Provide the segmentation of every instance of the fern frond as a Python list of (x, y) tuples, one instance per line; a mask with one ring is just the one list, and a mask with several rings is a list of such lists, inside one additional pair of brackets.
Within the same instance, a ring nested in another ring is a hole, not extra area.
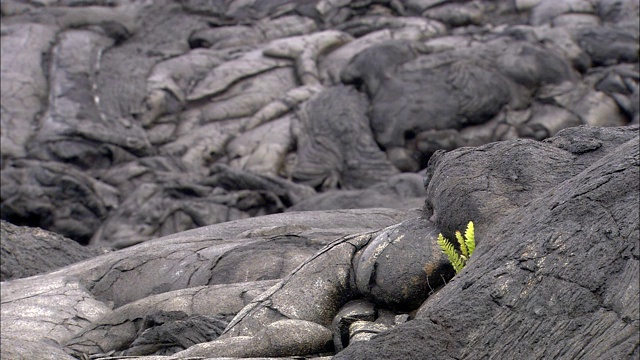
[(475, 240), (474, 229), (474, 225), (472, 221), (470, 221), (465, 232), (465, 243), (468, 250), (468, 256), (470, 257), (473, 253), (475, 249)]
[(446, 254), (454, 269), (456, 274), (464, 267), (464, 264), (456, 250), (452, 244), (449, 240), (443, 237), (442, 234), (438, 234), (437, 242), (444, 254)]
[(460, 251), (463, 257), (468, 258), (469, 256), (468, 250), (464, 240), (460, 232), (461, 231), (456, 231), (455, 234), (457, 240), (460, 245)]

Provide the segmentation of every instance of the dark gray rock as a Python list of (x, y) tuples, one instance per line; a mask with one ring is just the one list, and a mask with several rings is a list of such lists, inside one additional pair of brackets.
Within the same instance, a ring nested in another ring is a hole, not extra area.
[(499, 62), (499, 71), (504, 74), (517, 83), (535, 91), (536, 88), (546, 84), (560, 84), (566, 81), (573, 82), (576, 80), (576, 75), (569, 62), (554, 51), (530, 42), (524, 41), (516, 41), (508, 46), (504, 53), (500, 55)]
[(92, 235), (106, 218), (111, 210), (117, 206), (120, 193), (114, 188), (67, 164), (56, 162), (29, 160), (10, 161), (0, 174), (2, 186), (0, 190), (2, 201), (0, 206), (3, 219), (18, 225), (25, 225), (45, 228), (87, 245)]
[[(55, 36), (58, 31), (57, 27), (38, 24), (24, 23), (9, 25), (3, 24), (1, 49), (2, 57), (2, 90), (0, 94), (0, 98), (3, 104), (1, 140), (0, 144), (1, 154), (3, 165), (7, 159), (19, 158), (26, 156), (26, 143), (33, 135), (34, 131), (29, 124), (36, 120), (45, 107), (41, 99), (46, 98), (48, 93), (46, 72), (42, 65), (55, 42)], [(29, 81), (30, 87), (22, 87), (23, 81)], [(29, 46), (23, 46), (24, 42), (29, 42)], [(32, 35), (33, 39), (28, 38)]]
[(218, 318), (202, 315), (188, 316), (184, 313), (179, 311), (163, 312), (146, 316), (142, 321), (142, 326), (136, 339), (124, 353), (126, 356), (136, 356), (154, 354), (162, 355), (175, 353), (196, 344), (213, 340), (223, 331), (228, 322), (223, 318)]
[(531, 116), (528, 122), (522, 126), (517, 130), (520, 137), (541, 140), (554, 136), (558, 131), (570, 127), (581, 125), (581, 119), (573, 113), (563, 108), (551, 105), (539, 104), (533, 104), (531, 111)]
[(2, 262), (0, 274), (0, 281), (8, 281), (14, 279), (22, 278), (44, 273), (90, 258), (100, 255), (109, 250), (83, 247), (72, 240), (55, 233), (40, 229), (22, 226), (16, 226), (1, 219), (0, 242)]
[(349, 344), (351, 336), (350, 336), (349, 331), (350, 327), (357, 321), (371, 321), (375, 320), (376, 314), (376, 309), (374, 305), (368, 301), (359, 299), (360, 300), (354, 300), (344, 305), (334, 318), (332, 323), (333, 339), (334, 347), (336, 352), (340, 352), (345, 347)]
[(332, 341), (330, 330), (313, 322), (301, 320), (279, 320), (266, 326), (254, 336), (242, 336), (222, 339), (196, 345), (175, 355), (175, 359), (188, 359), (194, 357), (209, 357), (213, 356), (217, 357), (250, 358), (293, 356), (299, 354), (316, 354), (330, 351)]
[[(275, 284), (264, 279), (280, 279), (292, 271), (320, 248), (339, 237), (382, 228), (416, 216), (416, 212), (385, 209), (365, 209), (281, 214), (234, 221), (209, 227), (204, 227), (113, 252), (78, 263), (52, 273), (4, 282), (1, 287), (2, 357), (18, 354), (28, 357), (42, 357), (42, 350), (58, 354), (57, 345), (44, 338), (67, 344), (74, 354), (104, 354), (119, 350), (125, 350), (137, 337), (136, 325), (146, 316), (159, 311), (182, 311), (189, 315), (223, 316), (234, 315), (258, 295)], [(24, 347), (25, 342), (42, 343), (42, 348)]]
[(288, 208), (287, 211), (300, 211), (323, 210), (357, 208), (373, 208), (377, 207), (392, 208), (409, 209), (417, 207), (422, 207), (425, 193), (424, 189), (422, 176), (412, 173), (403, 173), (391, 177), (386, 181), (373, 185), (366, 189), (362, 190), (340, 190), (328, 191), (315, 195), (303, 200)]
[[(412, 16), (400, 17), (382, 13), (355, 17), (344, 22), (336, 25), (337, 28), (346, 32), (356, 37), (361, 37), (384, 30), (391, 30), (396, 31), (400, 34), (409, 34), (415, 32), (419, 32), (421, 37), (425, 38), (445, 32), (445, 25), (436, 20)], [(399, 38), (405, 38), (405, 36), (399, 36)], [(408, 35), (409, 39), (414, 36)]]
[[(535, 195), (577, 174), (580, 170), (573, 168), (574, 157), (571, 153), (531, 140), (517, 140), (485, 145), (480, 149), (496, 153), (500, 161), (487, 157), (483, 152), (472, 149), (461, 150), (448, 154), (438, 153), (431, 158), (428, 174), (427, 198), (425, 206), (426, 216), (437, 222), (445, 237), (451, 238), (455, 231), (464, 228), (469, 221), (474, 221), (479, 232), (486, 226), (491, 226), (492, 221), (502, 217), (532, 199)], [(459, 166), (441, 165), (441, 161), (456, 161)], [(546, 172), (547, 176), (538, 176)]]
[[(309, 322), (321, 327), (315, 332), (319, 337), (311, 338), (307, 348), (297, 354), (312, 354), (311, 349), (323, 348), (326, 344), (320, 335), (326, 327), (335, 327), (336, 318), (342, 310), (349, 312), (347, 303), (365, 296), (374, 304), (387, 308), (411, 310), (418, 306), (450, 276), (451, 268), (434, 241), (435, 237), (433, 224), (423, 218), (417, 218), (380, 230), (346, 236), (333, 241), (303, 263), (286, 277), (247, 306), (233, 319), (223, 334), (214, 342), (197, 346), (177, 355), (185, 357), (195, 355), (214, 357), (219, 356), (251, 356), (258, 354), (265, 356), (276, 356), (283, 353), (290, 354), (285, 342), (264, 344), (256, 342), (264, 331), (277, 324), (282, 336), (297, 339), (298, 321)], [(356, 336), (359, 331), (351, 326), (354, 338), (386, 329), (387, 325), (382, 322), (371, 326), (362, 324), (361, 335)], [(254, 348), (250, 351), (237, 349), (240, 344), (253, 344)], [(338, 335), (342, 340), (342, 329)]]
[(472, 25), (481, 25), (485, 20), (484, 18), (483, 3), (477, 2), (479, 3), (466, 3), (468, 4), (450, 3), (444, 4), (425, 10), (422, 14), (423, 16), (440, 21), (452, 27)]
[(219, 165), (211, 170), (211, 176), (203, 177), (193, 174), (189, 176), (173, 176), (173, 179), (166, 179), (162, 184), (146, 183), (137, 187), (119, 207), (100, 227), (91, 240), (92, 244), (112, 246), (122, 248), (155, 238), (211, 224), (282, 212), (290, 205), (316, 193), (313, 189), (280, 179), (233, 169), (223, 165)]
[(305, 261), (302, 265), (240, 312), (232, 321), (221, 338), (232, 338), (246, 336), (253, 337), (267, 325), (284, 319), (300, 319), (329, 327), (338, 311), (345, 303), (358, 297), (358, 293), (354, 283), (354, 277), (352, 261), (356, 253), (364, 248), (380, 231), (375, 231), (362, 234), (346, 236), (333, 242)]
[(561, 2), (557, 2), (549, 0), (542, 0), (534, 6), (530, 13), (530, 24), (537, 26), (552, 23), (556, 18), (561, 17), (566, 14), (595, 14), (596, 9), (593, 3), (580, 1), (581, 0), (570, 0)]
[(438, 237), (438, 231), (434, 224), (423, 218), (418, 218), (403, 222), (397, 226), (388, 229), (371, 241), (361, 253), (355, 263), (355, 280), (358, 291), (373, 302), (381, 307), (398, 311), (410, 311), (418, 307), (428, 296), (436, 291), (445, 281), (453, 275), (451, 265), (434, 240)]
[(378, 92), (382, 83), (396, 67), (408, 61), (415, 59), (417, 55), (417, 49), (413, 48), (418, 45), (405, 41), (388, 41), (367, 48), (352, 58), (347, 67), (342, 70), (341, 79), (344, 83), (355, 83), (361, 86), (367, 93), (370, 97), (374, 97)]
[[(29, 151), (35, 157), (44, 160), (55, 160), (72, 164), (84, 169), (92, 167), (110, 167), (114, 160), (120, 160), (115, 154), (129, 152), (138, 155), (146, 155), (151, 152), (150, 145), (145, 134), (139, 125), (125, 118), (111, 118), (101, 112), (99, 92), (97, 93), (96, 76), (102, 52), (114, 43), (111, 39), (91, 31), (83, 30), (68, 30), (59, 35), (59, 42), (53, 50), (49, 79), (51, 99), (47, 113), (36, 136), (37, 140)], [(134, 155), (130, 155), (122, 160), (132, 160)]]
[(139, 120), (146, 95), (147, 79), (155, 65), (169, 58), (182, 54), (189, 49), (188, 42), (188, 36), (197, 29), (204, 27), (206, 23), (199, 18), (184, 12), (179, 3), (172, 1), (157, 1), (152, 5), (134, 2), (140, 6), (137, 13), (136, 31), (131, 38), (109, 49), (103, 53), (99, 63), (99, 70), (96, 75), (97, 93), (100, 99), (100, 108), (107, 118), (116, 121), (130, 122), (132, 127), (140, 126)]
[[(347, 191), (322, 194), (304, 209), (376, 206), (402, 207), (405, 200), (376, 185), (401, 172), (416, 172), (426, 167), (433, 152), (517, 138), (543, 139), (574, 125), (619, 126), (638, 121), (637, 12), (635, 1), (517, 1), (513, 2), (383, 1), (183, 1), (149, 2), (107, 1), (60, 1), (41, 4), (6, 0), (2, 5), (2, 168), (13, 171), (12, 162), (38, 159), (71, 165), (73, 169), (120, 191), (97, 216), (82, 210), (80, 197), (68, 197), (61, 181), (46, 191), (57, 195), (21, 202), (2, 196), (3, 219), (56, 231), (82, 243), (103, 241), (127, 246), (153, 237), (218, 222), (283, 211), (311, 195), (292, 183), (304, 183), (321, 191)], [(249, 189), (224, 189), (221, 200), (220, 189), (199, 187), (211, 173), (225, 166), (271, 177), (266, 182), (258, 181)], [(57, 219), (38, 221), (31, 202), (46, 213), (70, 207), (74, 224)], [(32, 180), (10, 185), (13, 193), (29, 194)], [(337, 121), (339, 110), (354, 109), (353, 121)], [(329, 95), (345, 83), (350, 97)], [(176, 187), (188, 191), (174, 202)], [(278, 182), (276, 195), (270, 181)], [(367, 103), (358, 92), (369, 95)]]
[(219, 49), (231, 47), (247, 46), (251, 46), (277, 39), (287, 37), (307, 34), (317, 30), (317, 26), (313, 20), (307, 17), (291, 15), (292, 16), (284, 16), (273, 19), (267, 18), (260, 20), (251, 25), (240, 25), (221, 27), (209, 27), (198, 30), (191, 34), (189, 38), (189, 43), (192, 49), (200, 47), (214, 49)]
[[(423, 243), (420, 233), (442, 232), (449, 237), (474, 217), (479, 235), (502, 227), (499, 223), (537, 201), (549, 190), (576, 177), (638, 132), (633, 129), (570, 128), (579, 125), (615, 127), (639, 123), (638, 4), (636, 0), (392, 1), (303, 0), (185, 0), (177, 1), (81, 0), (26, 1), (6, 0), (0, 6), (2, 15), (1, 218), (13, 223), (50, 229), (78, 242), (131, 247), (35, 277), (2, 282), (2, 356), (9, 358), (66, 358), (59, 344), (69, 343), (80, 356), (122, 356), (135, 340), (144, 318), (160, 311), (183, 311), (188, 317), (150, 328), (132, 352), (178, 351), (157, 346), (161, 338), (177, 344), (168, 329), (200, 328), (192, 339), (204, 340), (208, 327), (199, 316), (233, 316), (264, 290), (262, 281), (283, 282), (270, 296), (287, 316), (272, 311), (267, 302), (250, 305), (227, 334), (217, 340), (230, 353), (259, 347), (261, 356), (283, 355), (282, 345), (306, 352), (325, 350), (328, 327), (345, 302), (366, 296), (376, 303), (378, 318), (351, 323), (349, 342), (364, 341), (399, 322), (387, 307), (418, 306), (424, 287), (412, 292), (392, 286), (403, 284), (403, 274), (416, 274), (418, 263), (439, 252), (427, 246), (407, 255), (386, 241)], [(418, 179), (431, 160), (424, 223), (405, 223), (376, 236), (348, 245), (360, 233), (384, 228), (420, 215), (410, 211), (372, 210), (289, 213), (264, 219), (255, 216), (291, 210), (382, 206), (408, 210), (423, 202), (424, 193)], [(375, 281), (369, 286), (356, 287), (357, 263), (375, 259), (386, 271), (359, 275)], [(189, 310), (199, 296), (188, 289), (197, 289), (211, 299), (207, 310)], [(374, 239), (384, 248), (385, 255), (359, 258)], [(343, 235), (341, 246), (313, 257), (317, 251)], [(408, 346), (397, 353), (421, 357)], [(484, 343), (490, 357), (505, 357)], [(296, 344), (296, 329), (308, 331)], [(339, 260), (338, 264), (321, 264), (323, 258)], [(521, 265), (535, 270), (535, 259)], [(540, 282), (555, 292), (555, 283)]]
[(397, 171), (387, 160), (373, 139), (366, 114), (368, 104), (365, 97), (353, 89), (343, 86), (338, 86), (327, 90), (311, 98), (302, 108), (298, 115), (301, 121), (293, 133), (297, 135), (297, 164), (293, 172), (293, 179), (319, 189), (342, 189), (365, 188), (398, 173)]
[(612, 1), (600, 0), (596, 2), (597, 3), (596, 12), (603, 22), (615, 24), (618, 23), (635, 24), (635, 13), (640, 5), (634, 1), (628, 0), (616, 0)]
[(408, 71), (397, 74), (385, 83), (373, 100), (372, 128), (378, 142), (386, 148), (402, 146), (420, 132), (433, 129), (440, 130), (451, 128), (456, 129), (468, 124), (477, 124), (485, 122), (498, 113), (502, 106), (509, 102), (510, 96), (507, 90), (509, 86), (501, 75), (489, 68), (470, 62), (461, 60), (451, 65), (439, 68)]
[(203, 183), (209, 186), (216, 186), (224, 189), (233, 191), (242, 190), (250, 190), (268, 192), (272, 193), (280, 199), (284, 205), (288, 207), (314, 195), (315, 191), (311, 188), (300, 184), (296, 184), (277, 177), (256, 174), (252, 172), (236, 170), (219, 164), (210, 171), (210, 176), (203, 180)]
[[(567, 61), (549, 50), (525, 41), (517, 40), (518, 36), (504, 36), (489, 40), (482, 46), (471, 46), (430, 53), (435, 46), (403, 41), (394, 41), (372, 46), (356, 55), (342, 73), (342, 80), (347, 83), (360, 84), (369, 95), (372, 103), (371, 126), (378, 144), (386, 150), (389, 158), (395, 166), (404, 171), (415, 171), (426, 165), (426, 160), (433, 154), (432, 148), (453, 148), (461, 146), (472, 146), (517, 136), (516, 131), (506, 124), (500, 130), (500, 115), (506, 105), (515, 110), (526, 108), (531, 102), (531, 93), (543, 85), (577, 81), (575, 72)], [(561, 128), (583, 124), (582, 120), (574, 117), (569, 121), (531, 120), (524, 126), (550, 128), (537, 134), (528, 128), (521, 130), (522, 136), (549, 137)], [(434, 140), (423, 133), (460, 130), (467, 127), (466, 134), (456, 135), (446, 144), (436, 136)]]
[[(639, 257), (638, 246), (638, 208), (640, 165), (638, 127), (612, 130), (577, 129), (571, 137), (559, 136), (565, 148), (575, 145), (573, 154), (563, 149), (569, 156), (532, 157), (523, 156), (514, 161), (504, 156), (500, 148), (513, 148), (513, 144), (500, 144), (491, 148), (478, 149), (486, 159), (495, 154), (501, 162), (517, 168), (546, 161), (556, 164), (537, 171), (536, 179), (555, 180), (542, 188), (543, 181), (530, 182), (530, 190), (511, 191), (507, 193), (529, 193), (530, 197), (501, 216), (487, 217), (480, 209), (491, 207), (494, 201), (504, 202), (504, 195), (492, 189), (479, 191), (467, 175), (468, 187), (457, 185), (459, 191), (449, 195), (465, 199), (465, 203), (436, 204), (436, 212), (442, 215), (443, 207), (461, 212), (460, 218), (480, 219), (476, 228), (477, 248), (465, 269), (437, 294), (429, 298), (417, 312), (416, 319), (378, 336), (367, 343), (355, 343), (337, 355), (336, 359), (384, 359), (472, 357), (498, 358), (516, 356), (524, 358), (585, 356), (591, 358), (633, 358), (638, 356), (639, 315), (638, 310)], [(447, 160), (460, 159), (466, 168), (475, 164), (469, 151), (462, 150), (443, 155)], [(581, 159), (579, 153), (590, 154), (588, 164), (566, 164), (566, 159)], [(446, 160), (435, 165), (436, 171), (452, 171), (457, 167), (445, 165)], [(443, 183), (434, 176), (428, 186), (433, 190)], [(557, 155), (554, 144), (541, 144)], [(563, 172), (566, 167), (576, 168), (572, 175)], [(442, 219), (438, 222), (450, 225), (455, 219)], [(602, 142), (602, 147), (590, 146), (584, 143)], [(604, 139), (611, 136), (616, 139), (609, 143)], [(483, 172), (496, 173), (486, 167)], [(589, 138), (600, 133), (597, 139)]]
[(638, 34), (631, 29), (626, 29), (610, 27), (583, 28), (576, 36), (576, 41), (591, 58), (592, 62), (597, 65), (609, 65), (623, 62), (630, 63), (634, 63), (638, 61), (638, 54), (640, 46), (638, 43)]
[[(221, 333), (232, 317), (255, 297), (275, 284), (277, 280), (265, 280), (255, 282), (202, 286), (168, 292), (143, 298), (117, 308), (77, 334), (65, 344), (68, 352), (75, 355), (106, 353), (112, 351), (141, 355), (145, 354), (177, 352), (186, 348), (199, 338), (198, 343), (214, 340)], [(155, 320), (145, 326), (145, 320), (157, 318), (158, 314), (180, 314), (160, 323)], [(185, 334), (183, 330), (194, 331), (193, 336)], [(147, 327), (149, 332), (144, 334)]]
[[(528, 140), (517, 140), (491, 144), (480, 147), (481, 152), (474, 149), (462, 149), (449, 153), (438, 153), (432, 159), (427, 175), (427, 198), (425, 206), (426, 216), (435, 220), (445, 236), (451, 238), (456, 230), (463, 229), (469, 221), (475, 221), (478, 231), (538, 196), (552, 187), (578, 174), (595, 161), (625, 142), (637, 136), (637, 127), (617, 128), (613, 129), (585, 127), (564, 130), (548, 141), (555, 146), (544, 143)], [(482, 152), (489, 151), (496, 154), (500, 161), (495, 161)], [(447, 179), (445, 185), (442, 179)]]

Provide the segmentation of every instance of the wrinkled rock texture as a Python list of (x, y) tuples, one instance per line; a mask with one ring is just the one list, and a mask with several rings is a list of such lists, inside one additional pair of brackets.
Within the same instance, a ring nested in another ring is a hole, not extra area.
[[(104, 354), (117, 350), (132, 355), (141, 355), (173, 353), (197, 342), (212, 340), (229, 321), (256, 297), (275, 285), (326, 245), (341, 237), (380, 229), (419, 216), (419, 212), (393, 209), (365, 209), (281, 214), (229, 222), (184, 232), (105, 254), (48, 274), (5, 282), (1, 286), (2, 358), (49, 358), (49, 352), (64, 354), (58, 344), (66, 344), (71, 354)], [(43, 347), (22, 346), (30, 342), (42, 342)], [(184, 337), (184, 328), (190, 329), (195, 335)], [(60, 359), (70, 359), (70, 355), (59, 355)], [(306, 302), (313, 308), (310, 294)]]
[[(401, 1), (291, 0), (261, 1), (6, 0), (1, 3), (0, 207), (2, 220), (1, 353), (3, 359), (139, 358), (143, 359), (312, 357), (344, 359), (473, 358), (633, 358), (640, 356), (639, 241), (639, 5), (631, 0)], [(466, 268), (457, 276), (434, 242), (438, 232), (450, 238), (471, 219), (476, 223), (477, 249)]]
[[(225, 357), (264, 358), (301, 355), (329, 356), (337, 352), (336, 359), (380, 359), (482, 357), (507, 357), (515, 352), (523, 358), (553, 357), (628, 358), (638, 357), (640, 258), (640, 139), (638, 126), (612, 128), (584, 127), (566, 129), (546, 141), (516, 139), (434, 154), (427, 172), (427, 195), (423, 211), (373, 209), (283, 213), (208, 226), (154, 240), (109, 253), (46, 274), (2, 283), (2, 357), (71, 359), (99, 355), (128, 356), (143, 359), (221, 358)], [(475, 219), (477, 247), (466, 268), (456, 276), (435, 243), (436, 232), (462, 228), (468, 219)]]
[[(129, 0), (53, 1), (8, 0), (2, 2), (1, 180), (0, 205), (4, 221), (50, 230), (84, 244), (121, 248), (181, 231), (217, 223), (286, 211), (375, 207), (412, 208), (424, 198), (419, 175), (434, 152), (516, 138), (545, 139), (563, 128), (581, 125), (620, 126), (638, 122), (638, 4), (631, 0), (443, 1), (190, 1), (133, 1)], [(398, 189), (396, 177), (403, 173), (405, 185)]]
[(84, 247), (73, 241), (58, 234), (41, 229), (17, 226), (0, 219), (0, 236), (2, 240), (0, 244), (2, 262), (0, 266), (0, 281), (4, 281), (31, 276), (47, 272), (87, 259), (100, 255), (108, 251), (108, 249), (96, 249)]
[[(563, 131), (556, 137), (542, 143), (520, 140), (499, 143), (441, 154), (430, 168), (432, 173), (427, 195), (428, 213), (433, 214), (442, 229), (463, 227), (462, 219), (478, 219), (476, 230), (477, 248), (468, 265), (444, 288), (425, 302), (417, 312), (415, 319), (366, 343), (356, 343), (337, 355), (334, 359), (479, 358), (637, 358), (640, 350), (639, 280), (640, 250), (639, 206), (640, 161), (638, 127), (618, 129), (573, 128)], [(503, 160), (487, 162), (492, 155)], [(545, 165), (544, 171), (535, 170), (539, 165)], [(443, 177), (458, 179), (444, 182)]]

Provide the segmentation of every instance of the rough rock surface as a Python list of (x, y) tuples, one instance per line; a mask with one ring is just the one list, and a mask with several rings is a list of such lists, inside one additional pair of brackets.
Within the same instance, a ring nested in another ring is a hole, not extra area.
[(368, 103), (365, 96), (352, 88), (344, 86), (338, 86), (326, 90), (308, 100), (299, 112), (300, 123), (294, 131), (298, 136), (297, 163), (293, 170), (292, 179), (310, 185), (316, 188), (327, 189), (344, 188), (342, 189), (365, 188), (384, 180), (398, 172), (386, 158), (374, 140), (366, 114)]
[[(2, 0), (0, 208), (2, 220), (56, 232), (87, 247), (80, 263), (69, 245), (27, 269), (22, 259), (46, 244), (59, 243), (52, 237), (40, 240), (41, 230), (29, 229), (30, 237), (3, 230), (3, 272), (1, 321), (1, 358), (112, 358), (173, 359), (197, 356), (287, 357), (346, 358), (557, 358), (638, 358), (638, 236), (639, 6), (634, 0), (464, 0), (353, 1), (345, 0), (264, 1)], [(448, 237), (474, 219), (479, 247), (465, 270), (456, 277), (432, 238), (441, 232)], [(4, 255), (5, 237), (14, 249), (17, 261)], [(101, 246), (121, 249), (95, 257)]]
[(82, 244), (122, 248), (165, 235), (216, 223), (287, 211), (372, 207), (405, 208), (416, 199), (413, 192), (387, 192), (384, 184), (401, 172), (414, 173), (424, 170), (435, 151), (482, 145), (493, 141), (522, 138), (542, 140), (565, 128), (581, 125), (620, 126), (639, 122), (638, 5), (634, 0), (552, 1), (348, 1), (344, 0), (266, 1), (138, 1), (128, 0), (54, 1), (8, 0), (2, 2), (2, 47), (1, 218), (17, 225), (33, 226), (57, 232)]
[[(2, 283), (1, 333), (2, 337), (1, 357), (48, 358), (48, 353), (61, 353), (49, 340), (61, 343), (68, 342), (69, 348), (78, 353), (98, 354), (107, 353), (113, 350), (124, 351), (137, 339), (145, 318), (161, 312), (180, 311), (190, 317), (197, 315), (224, 318), (235, 315), (250, 301), (292, 271), (321, 248), (338, 237), (379, 229), (419, 215), (416, 211), (384, 209), (364, 209), (278, 214), (209, 226), (165, 237), (90, 259), (51, 273)], [(28, 342), (44, 342), (42, 347), (24, 346)], [(155, 351), (167, 351), (166, 346), (156, 346)], [(30, 328), (41, 322), (45, 321), (34, 330)]]
[(0, 268), (0, 281), (8, 281), (14, 279), (26, 277), (48, 272), (108, 252), (108, 249), (90, 249), (82, 246), (72, 240), (55, 233), (37, 228), (15, 226), (8, 222), (0, 219), (0, 245), (2, 262)]
[(423, 176), (415, 173), (402, 173), (397, 175), (389, 177), (385, 182), (380, 182), (365, 189), (357, 190), (336, 190), (323, 192), (303, 200), (288, 208), (287, 211), (326, 210), (345, 208), (368, 208), (379, 207), (396, 208), (400, 209), (404, 208), (409, 209), (422, 207), (424, 201), (425, 191), (423, 184)]
[[(430, 195), (448, 191), (451, 196), (430, 197), (431, 208), (442, 228), (462, 228), (464, 219), (478, 219), (476, 230), (477, 248), (465, 269), (444, 288), (421, 306), (415, 319), (366, 343), (356, 343), (337, 355), (335, 359), (476, 358), (502, 358), (515, 356), (523, 358), (637, 358), (640, 350), (639, 276), (640, 256), (639, 238), (640, 162), (638, 127), (612, 130), (587, 128), (567, 129), (545, 143), (511, 141), (443, 154), (432, 169), (433, 174), (427, 191)], [(485, 162), (493, 155), (503, 167), (494, 167), (497, 161)], [(546, 164), (543, 172), (534, 169), (541, 164)], [(510, 160), (504, 153), (519, 154)], [(459, 180), (442, 181), (442, 176)]]
[[(582, 127), (567, 129), (547, 141), (513, 140), (435, 154), (428, 170), (427, 197), (422, 214), (397, 210), (343, 210), (328, 212), (298, 212), (254, 218), (206, 227), (161, 238), (91, 259), (48, 274), (2, 283), (2, 356), (40, 357), (52, 353), (65, 360), (86, 355), (130, 355), (145, 359), (178, 359), (194, 357), (269, 357), (303, 355), (325, 356), (341, 349), (335, 359), (447, 358), (451, 356), (504, 357), (515, 352), (524, 358), (548, 357), (632, 358), (638, 355), (640, 324), (638, 289), (639, 269), (640, 138), (638, 126), (618, 128)], [(463, 228), (468, 218), (476, 221), (477, 248), (464, 270), (451, 280), (452, 270), (435, 243), (436, 233)], [(460, 311), (473, 303), (473, 311)]]

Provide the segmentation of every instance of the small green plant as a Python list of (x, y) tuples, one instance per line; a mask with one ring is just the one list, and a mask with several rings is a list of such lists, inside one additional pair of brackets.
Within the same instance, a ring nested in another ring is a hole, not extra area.
[(460, 251), (456, 250), (451, 242), (440, 233), (438, 236), (437, 241), (442, 250), (448, 257), (454, 269), (456, 274), (458, 274), (466, 264), (469, 258), (475, 250), (474, 225), (472, 221), (467, 224), (467, 228), (463, 237), (460, 231), (456, 231), (455, 235), (460, 246)]

